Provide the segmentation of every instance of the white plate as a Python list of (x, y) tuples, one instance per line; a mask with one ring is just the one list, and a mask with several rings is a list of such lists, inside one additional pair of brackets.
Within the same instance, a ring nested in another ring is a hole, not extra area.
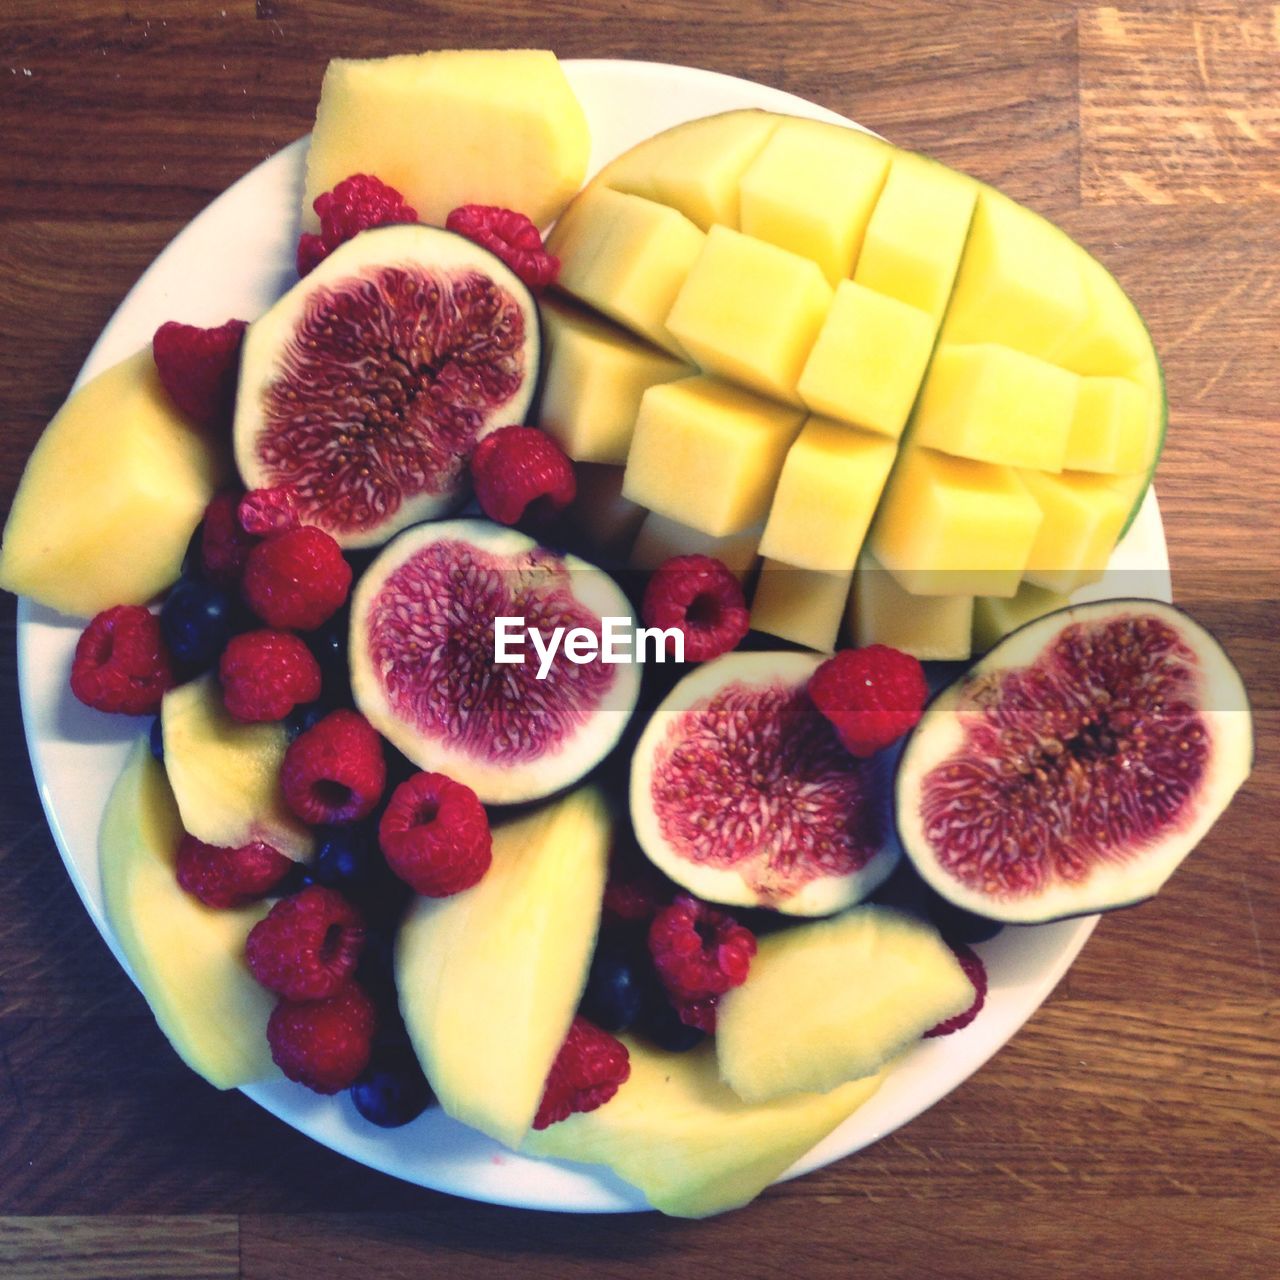
[[(305, 139), (268, 159), (226, 191), (185, 228), (146, 271), (106, 327), (79, 375), (81, 382), (145, 344), (158, 325), (169, 318), (207, 325), (260, 314), (292, 281)], [(400, 1130), (382, 1131), (363, 1121), (346, 1098), (325, 1099), (287, 1082), (245, 1089), (248, 1096), (298, 1130), (355, 1160), (411, 1182), (478, 1200), (543, 1209), (588, 1212), (626, 1211), (647, 1207), (642, 1195), (610, 1174), (583, 1166), (526, 1159), (433, 1111)], [(97, 828), (109, 789), (139, 728), (137, 721), (91, 713), (72, 698), (66, 682), (80, 625), (24, 599), (19, 606), (19, 676), (25, 728), (41, 799), (67, 868), (92, 920), (123, 966), (123, 958), (104, 918), (96, 848)], [(852, 1153), (914, 1118), (965, 1079), (1012, 1036), (1048, 995), (1094, 928), (1096, 917), (1028, 929), (1011, 928), (980, 949), (992, 979), (987, 1008), (969, 1029), (950, 1037), (921, 1042), (866, 1105), (793, 1167), (790, 1177)], [(756, 107), (834, 121), (841, 116), (771, 88), (705, 71), (659, 64), (594, 60), (568, 62), (565, 67), (592, 123), (593, 169), (644, 137), (688, 119), (735, 108)], [(1093, 593), (1169, 596), (1167, 552), (1153, 493), (1112, 562), (1115, 570), (1143, 570), (1141, 590), (1123, 576)]]

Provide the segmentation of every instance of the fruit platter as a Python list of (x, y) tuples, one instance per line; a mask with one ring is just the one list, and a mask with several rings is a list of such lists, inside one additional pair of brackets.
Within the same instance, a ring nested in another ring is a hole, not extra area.
[(708, 1216), (869, 1144), (934, 1104), (1009, 1040), (1065, 973), (1102, 913), (1151, 898), (1205, 835), (1249, 773), (1254, 745), (1248, 699), (1228, 655), (1173, 602), (1153, 479), (1168, 418), (1159, 360), (1139, 313), (1101, 261), (1006, 195), (789, 94), (706, 71), (512, 50), (436, 52), (329, 64), (312, 133), (244, 176), (178, 235), (122, 303), (28, 463), (0, 545), (0, 585), (20, 595), (19, 672), (25, 728), (48, 821), (84, 905), (183, 1060), (217, 1088), (236, 1088), (320, 1143), (403, 1179), (480, 1200), (550, 1209)]

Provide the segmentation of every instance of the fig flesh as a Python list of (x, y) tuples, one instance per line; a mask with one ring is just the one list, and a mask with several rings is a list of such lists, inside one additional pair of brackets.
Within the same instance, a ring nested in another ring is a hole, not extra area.
[(897, 827), (904, 849), (926, 883), (957, 907), (1006, 923), (1036, 923), (1134, 904), (1152, 896), (1209, 829), (1249, 774), (1253, 751), (1252, 716), (1240, 676), (1215, 639), (1179, 609), (1150, 600), (1122, 599), (1075, 606), (1046, 615), (1009, 635), (929, 705), (902, 753), (895, 786)]
[[(353, 696), (363, 715), (413, 763), (469, 785), (486, 804), (515, 804), (546, 797), (576, 782), (614, 747), (633, 712), (639, 692), (639, 666), (630, 662), (574, 661), (568, 651), (570, 630), (581, 627), (599, 637), (604, 617), (635, 621), (629, 602), (610, 577), (585, 561), (546, 549), (525, 534), (481, 520), (456, 520), (418, 526), (396, 537), (366, 569), (353, 595), (349, 651)], [(554, 657), (545, 665), (528, 634), (508, 651), (523, 654), (522, 662), (496, 662), (496, 618), (518, 618), (526, 629), (537, 628), (547, 646), (556, 627), (566, 628)]]
[(668, 876), (697, 896), (722, 904), (767, 908), (798, 916), (827, 915), (866, 897), (892, 872), (900, 852), (887, 836), (886, 781), (879, 760), (858, 760), (847, 752), (807, 695), (807, 683), (823, 655), (794, 652), (732, 652), (702, 666), (683, 679), (657, 709), (638, 742), (632, 765), (630, 814), (643, 852)]
[(322, 527), (346, 547), (377, 546), (401, 528), (454, 510), (466, 496), (468, 459), (476, 443), (493, 429), (524, 420), (539, 366), (540, 334), (536, 305), (525, 285), (493, 254), (455, 233), (418, 224), (369, 229), (339, 247), (248, 328), (243, 346), (234, 428), (236, 461), (246, 486), (252, 489), (289, 486), (303, 522)]

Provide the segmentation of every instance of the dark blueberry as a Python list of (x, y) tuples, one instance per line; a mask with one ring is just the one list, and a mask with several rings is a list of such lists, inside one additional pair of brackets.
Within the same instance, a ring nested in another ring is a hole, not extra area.
[(874, 892), (871, 899), (874, 903), (899, 908), (930, 919), (946, 940), (970, 944), (984, 942), (996, 936), (1003, 927), (1000, 923), (952, 905), (923, 880), (905, 857), (887, 881)]
[(164, 762), (164, 749), (162, 723), (160, 717), (156, 716), (151, 723), (149, 735), (149, 744), (152, 757), (159, 762)]
[(202, 546), (204, 523), (203, 518), (195, 527), (186, 547), (180, 570), (182, 576), (199, 576), (202, 571)]
[(637, 1027), (639, 1032), (659, 1048), (673, 1052), (685, 1052), (694, 1048), (705, 1039), (705, 1033), (684, 1023), (661, 991), (655, 988), (648, 992), (642, 1017)]
[(291, 741), (307, 730), (311, 728), (333, 709), (321, 701), (298, 705), (287, 717), (284, 723), (287, 736)]
[(371, 1123), (386, 1128), (398, 1127), (408, 1123), (421, 1114), (434, 1100), (434, 1095), (412, 1051), (404, 1046), (379, 1049), (365, 1072), (350, 1090), (352, 1101), (362, 1116)]
[(592, 963), (580, 1008), (583, 1016), (605, 1031), (613, 1033), (625, 1031), (640, 1018), (645, 999), (645, 969), (649, 958), (631, 940), (614, 933), (603, 933), (600, 938)]
[(184, 578), (177, 583), (167, 596), (160, 612), (160, 625), (167, 646), (178, 668), (185, 674), (192, 675), (206, 670), (215, 663), (232, 634), (232, 603), (227, 593), (215, 586), (194, 578)]
[(318, 831), (318, 846), (312, 865), (312, 874), (316, 882), (343, 893), (374, 923), (395, 923), (411, 895), (411, 890), (388, 869), (378, 844), (376, 829), (370, 822), (348, 826), (321, 827)]
[(954, 906), (935, 894), (935, 903), (931, 912), (932, 918), (939, 931), (947, 941), (974, 944), (988, 941), (998, 935), (1003, 929), (1003, 923)]
[(270, 896), (284, 898), (300, 892), (314, 883), (310, 865), (306, 863), (294, 862), (285, 875), (271, 890)]
[(349, 609), (343, 608), (321, 627), (305, 637), (321, 669), (323, 685), (323, 700), (334, 706), (350, 706), (352, 702), (349, 673), (348, 652)]
[[(394, 1012), (396, 1022), (400, 1021), (395, 983), (394, 962), (395, 939), (393, 931), (375, 926), (367, 929), (365, 941), (356, 973), (356, 979), (378, 1005)], [(383, 1022), (380, 1018), (379, 1033), (383, 1028)]]

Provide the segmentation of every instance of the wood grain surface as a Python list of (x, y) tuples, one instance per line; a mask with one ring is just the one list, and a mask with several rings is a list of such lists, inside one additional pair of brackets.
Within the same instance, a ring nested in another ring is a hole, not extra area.
[(390, 1181), (312, 1144), (235, 1094), (219, 1095), (179, 1065), (82, 911), (47, 832), (26, 759), (15, 686), (13, 600), (0, 603), (0, 1271), (10, 1279), (233, 1277), (282, 1280), (368, 1276), (701, 1276), (1256, 1277), (1280, 1274), (1280, 1104), (1278, 1100), (1280, 724), (1280, 461), (1280, 7), (1261, 4), (1078, 6), (1017, 0), (919, 4), (802, 0), (424, 2), (365, 0), (4, 0), (0, 15), (0, 500), (6, 507), (26, 455), (121, 296), (173, 234), (231, 181), (308, 128), (326, 58), (467, 45), (553, 47), (563, 56), (615, 56), (699, 64), (797, 92), (996, 184), (1059, 222), (1114, 270), (1142, 308), (1165, 360), (1173, 422), (1158, 481), (1179, 599), (1220, 634), (1252, 689), (1260, 732), (1255, 776), (1226, 816), (1157, 902), (1106, 919), (1057, 992), (1005, 1050), (939, 1106), (858, 1156), (769, 1192), (747, 1209), (707, 1223), (559, 1216), (476, 1205)]

